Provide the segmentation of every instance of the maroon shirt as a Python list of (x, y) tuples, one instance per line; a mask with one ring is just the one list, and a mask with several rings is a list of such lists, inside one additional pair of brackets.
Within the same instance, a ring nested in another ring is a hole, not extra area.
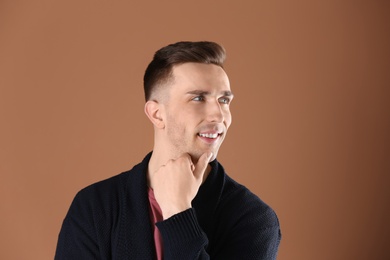
[(154, 235), (154, 239), (157, 258), (158, 260), (162, 260), (163, 258), (163, 247), (162, 238), (160, 233), (158, 229), (155, 225), (155, 223), (163, 220), (162, 212), (160, 207), (158, 203), (155, 198), (154, 194), (153, 189), (149, 187), (148, 190), (148, 195), (150, 210), (150, 219), (152, 224), (152, 228)]

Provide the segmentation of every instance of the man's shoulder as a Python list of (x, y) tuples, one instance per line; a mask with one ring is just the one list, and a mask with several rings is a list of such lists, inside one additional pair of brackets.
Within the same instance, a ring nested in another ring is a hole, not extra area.
[(233, 178), (226, 174), (225, 176), (224, 193), (225, 198), (234, 199), (238, 201), (240, 200), (245, 203), (254, 204), (261, 207), (269, 207), (262, 199), (243, 184), (242, 184), (235, 180)]
[(122, 197), (121, 192), (124, 188), (124, 184), (130, 172), (124, 172), (109, 178), (96, 182), (85, 187), (78, 191), (73, 200), (69, 212), (71, 214), (78, 214), (83, 213), (88, 215), (99, 211), (104, 208), (109, 209), (116, 208), (119, 204), (120, 198)]
[(121, 186), (125, 185), (126, 181), (128, 178), (130, 174), (131, 170), (129, 170), (104, 179), (91, 184), (83, 188), (79, 191), (77, 195), (91, 195), (97, 193), (103, 193), (107, 194), (108, 193), (117, 192), (121, 187)]
[(251, 216), (255, 219), (260, 222), (263, 228), (279, 226), (279, 221), (275, 212), (272, 208), (257, 195), (245, 186), (232, 178), (225, 173), (225, 177), (224, 190), (221, 197), (221, 206), (227, 210), (235, 209), (235, 211), (239, 218), (244, 216), (248, 217)]
[(132, 182), (139, 182), (139, 180), (145, 178), (140, 166), (142, 164), (137, 164), (131, 169), (110, 177), (103, 180), (98, 181), (83, 188), (77, 193), (74, 200), (77, 201), (88, 201), (91, 203), (97, 202), (98, 203), (107, 203), (120, 199), (124, 196), (127, 189), (128, 184)]

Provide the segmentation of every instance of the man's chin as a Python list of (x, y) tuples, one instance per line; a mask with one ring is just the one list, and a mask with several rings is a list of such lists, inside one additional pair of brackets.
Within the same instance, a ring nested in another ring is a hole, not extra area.
[(209, 161), (210, 162), (214, 161), (215, 160), (217, 156), (217, 152), (214, 153), (213, 151), (213, 154)]
[(199, 151), (192, 151), (187, 153), (191, 156), (191, 158), (194, 164), (196, 164), (200, 157), (204, 154), (210, 152), (213, 154), (209, 162), (210, 162), (216, 159), (218, 151), (219, 150), (210, 149), (209, 150)]

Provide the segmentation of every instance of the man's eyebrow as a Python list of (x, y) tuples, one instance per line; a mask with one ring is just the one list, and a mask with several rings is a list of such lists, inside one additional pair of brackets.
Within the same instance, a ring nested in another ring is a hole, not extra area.
[[(210, 92), (201, 90), (191, 90), (193, 91), (188, 91), (186, 94), (198, 95), (203, 96), (210, 95)], [(227, 96), (234, 96), (232, 92), (230, 91), (221, 91), (222, 95)]]
[(211, 94), (209, 93), (211, 92), (200, 90), (191, 90), (193, 91), (189, 91), (185, 94), (201, 95), (203, 96)]
[(234, 96), (232, 92), (230, 91), (223, 91), (223, 95), (226, 96)]

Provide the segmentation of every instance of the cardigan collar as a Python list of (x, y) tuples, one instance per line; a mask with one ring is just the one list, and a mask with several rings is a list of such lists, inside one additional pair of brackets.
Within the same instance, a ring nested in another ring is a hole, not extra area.
[[(136, 165), (129, 172), (125, 192), (126, 209), (122, 216), (121, 232), (125, 241), (124, 245), (126, 252), (131, 247), (131, 255), (136, 256), (142, 251), (144, 253), (145, 246), (154, 249), (153, 234), (149, 218), (149, 213), (147, 189), (147, 174), (148, 164), (153, 152), (149, 152), (145, 157), (142, 162)], [(200, 187), (196, 196), (192, 202), (192, 206), (195, 210), (199, 224), (206, 233), (212, 228), (208, 226), (213, 222), (209, 220), (214, 217), (213, 216), (222, 192), (225, 177), (223, 167), (219, 164), (217, 160), (210, 162), (211, 170), (205, 181)], [(150, 258), (154, 258), (155, 254), (154, 250), (150, 250)], [(131, 223), (123, 223), (126, 221), (131, 221)]]

